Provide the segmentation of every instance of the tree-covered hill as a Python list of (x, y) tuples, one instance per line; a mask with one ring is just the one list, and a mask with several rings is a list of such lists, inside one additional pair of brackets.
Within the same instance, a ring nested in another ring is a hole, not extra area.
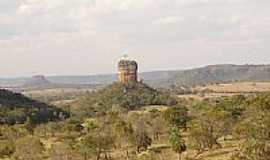
[(26, 97), (21, 94), (1, 89), (0, 90), (0, 123), (12, 124), (19, 123), (23, 123), (28, 120), (29, 120), (33, 123), (41, 123), (50, 121), (54, 121), (58, 120), (67, 116), (67, 113), (62, 110), (46, 104)]
[(162, 92), (154, 89), (141, 82), (136, 83), (131, 83), (126, 85), (119, 83), (114, 83), (104, 88), (104, 89), (89, 93), (77, 100), (76, 105), (77, 112), (81, 112), (87, 109), (86, 113), (100, 112), (104, 112), (112, 110), (112, 109), (131, 110), (137, 109), (143, 106), (154, 105), (165, 105), (170, 106), (176, 104), (176, 99), (168, 93)]
[(170, 78), (169, 82), (181, 85), (196, 85), (214, 83), (218, 83), (236, 81), (270, 81), (270, 65), (211, 65), (201, 68), (199, 68), (190, 70), (182, 71)]

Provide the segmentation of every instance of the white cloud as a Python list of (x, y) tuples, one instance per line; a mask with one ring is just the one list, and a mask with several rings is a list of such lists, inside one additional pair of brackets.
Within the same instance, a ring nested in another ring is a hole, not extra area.
[(169, 16), (170, 17), (166, 17), (158, 19), (153, 22), (155, 24), (173, 24), (178, 23), (184, 20), (184, 18), (183, 17)]
[[(113, 62), (121, 55), (123, 50), (136, 57), (144, 64), (149, 64), (141, 67), (148, 70), (186, 67), (191, 66), (219, 62), (216, 58), (217, 53), (224, 53), (224, 63), (233, 56), (226, 56), (234, 53), (244, 57), (249, 51), (258, 55), (253, 57), (266, 60), (270, 49), (267, 44), (270, 38), (269, 0), (262, 0), (258, 1), (252, 0), (0, 0), (0, 68), (4, 68), (9, 63), (15, 63), (26, 66), (24, 70), (18, 70), (16, 66), (10, 66), (8, 71), (0, 70), (4, 74), (16, 75), (32, 74), (30, 63), (40, 63), (36, 67), (36, 71), (52, 74), (69, 74), (102, 73), (115, 71)], [(57, 66), (62, 56), (64, 60), (58, 69)], [(196, 56), (201, 57), (193, 62), (189, 61)], [(151, 57), (156, 57), (154, 63)], [(165, 60), (174, 62), (168, 64)], [(69, 65), (75, 62), (80, 64)], [(46, 65), (49, 60), (50, 66)], [(103, 63), (98, 62), (102, 59)]]

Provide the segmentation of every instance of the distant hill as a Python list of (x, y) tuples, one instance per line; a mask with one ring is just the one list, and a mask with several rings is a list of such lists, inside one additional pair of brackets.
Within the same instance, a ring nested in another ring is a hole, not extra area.
[(47, 86), (51, 84), (51, 83), (50, 81), (46, 79), (46, 77), (42, 75), (36, 75), (38, 76), (34, 76), (27, 81), (26, 81), (24, 85), (23, 83), (23, 87), (27, 87), (42, 86)]
[(174, 83), (178, 85), (198, 85), (213, 83), (219, 83), (235, 81), (270, 81), (270, 65), (230, 65), (226, 64), (228, 65), (212, 65), (201, 68), (194, 69), (190, 70), (182, 71), (179, 72), (168, 80), (169, 82), (167, 83)]
[[(213, 83), (219, 83), (235, 81), (270, 81), (270, 65), (239, 65), (225, 64), (223, 65), (210, 65), (205, 67), (193, 69), (186, 70), (170, 71), (160, 71), (141, 73), (139, 74), (139, 78), (149, 85), (156, 87), (168, 87), (172, 85), (197, 85)], [(45, 78), (53, 84), (65, 84), (66, 86), (75, 85), (91, 85), (108, 84), (112, 83), (117, 80), (117, 74), (109, 74), (107, 75), (79, 76), (50, 76)], [(18, 78), (16, 79), (0, 79), (0, 86), (21, 86), (27, 82), (31, 81), (31, 78)]]
[[(115, 74), (109, 74), (107, 75), (103, 75), (83, 76), (59, 76), (47, 77), (47, 79), (54, 83), (63, 84), (106, 84), (110, 84), (117, 80), (117, 75)], [(168, 80), (169, 79), (176, 75), (179, 71), (155, 71), (153, 72), (149, 72), (141, 73), (139, 74), (139, 78), (149, 84), (156, 86), (161, 83), (166, 83)]]
[[(11, 78), (1, 79), (0, 77), (0, 88), (2, 88), (10, 90), (17, 92), (21, 92), (34, 90), (53, 89), (70, 89), (77, 88), (75, 89), (85, 88), (92, 89), (100, 87), (101, 85), (94, 83), (87, 83), (89, 79), (85, 80), (83, 80), (87, 78), (75, 77), (73, 78), (78, 80), (77, 81), (72, 81), (73, 77), (69, 77), (69, 78), (64, 76), (62, 77), (46, 77), (42, 75), (39, 75), (28, 78), (29, 77), (17, 78)], [(80, 78), (81, 81), (79, 81)]]
[[(186, 70), (170, 71), (159, 71), (140, 73), (138, 77), (146, 83), (152, 86), (157, 87), (168, 87), (173, 84), (178, 85), (199, 85), (213, 83), (219, 83), (235, 81), (270, 81), (270, 65), (239, 65), (226, 64), (222, 65), (211, 65), (204, 67)], [(90, 83), (98, 84), (103, 83), (108, 84), (113, 82), (117, 80), (117, 76), (112, 74), (113, 75), (88, 76), (73, 76), (67, 77), (69, 76), (63, 77), (60, 76), (56, 77), (48, 77), (49, 81), (60, 83), (78, 83), (82, 84), (86, 83)]]
[(116, 80), (117, 80), (117, 75), (115, 74), (109, 74), (105, 75), (98, 75), (80, 76), (50, 76), (46, 78), (53, 83), (62, 84), (106, 84), (111, 83)]
[(0, 124), (6, 123), (7, 124), (24, 123), (27, 119), (29, 119), (34, 123), (41, 123), (45, 122), (58, 120), (67, 116), (67, 113), (63, 111), (62, 110), (38, 101), (34, 100), (33, 100), (18, 93), (14, 93), (10, 91), (0, 89)]

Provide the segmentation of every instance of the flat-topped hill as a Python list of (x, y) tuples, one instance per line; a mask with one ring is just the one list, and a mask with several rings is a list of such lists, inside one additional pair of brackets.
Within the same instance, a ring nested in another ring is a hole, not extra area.
[(27, 87), (40, 86), (50, 85), (52, 83), (48, 80), (47, 80), (45, 76), (41, 75), (38, 75), (34, 76), (27, 81), (23, 86)]

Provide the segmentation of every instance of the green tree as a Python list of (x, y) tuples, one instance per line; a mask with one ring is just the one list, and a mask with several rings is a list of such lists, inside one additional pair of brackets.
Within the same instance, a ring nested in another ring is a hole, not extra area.
[(185, 129), (186, 129), (186, 126), (189, 119), (188, 116), (188, 112), (187, 108), (179, 105), (172, 107), (166, 110), (164, 114), (164, 119), (168, 122), (169, 126)]
[(149, 123), (148, 118), (143, 115), (136, 113), (130, 113), (128, 119), (129, 117), (129, 122), (132, 123), (134, 130), (134, 144), (136, 147), (137, 152), (139, 153), (144, 150), (147, 150), (148, 146), (149, 146), (152, 144), (152, 140), (150, 136), (149, 137), (148, 128), (149, 130), (148, 125)]
[(93, 155), (94, 155), (96, 160), (100, 160), (103, 153), (105, 160), (108, 160), (110, 156), (109, 153), (112, 147), (114, 147), (115, 138), (113, 134), (111, 133), (112, 129), (105, 123), (99, 123), (94, 120), (92, 120), (85, 123), (85, 133), (86, 134), (81, 137), (79, 142), (76, 146), (83, 155), (85, 160), (86, 160)]
[(190, 130), (188, 138), (188, 140), (190, 147), (196, 150), (200, 153), (204, 151), (206, 149), (211, 149), (215, 146), (220, 147), (222, 147), (220, 143), (219, 144), (218, 139), (231, 133), (232, 126), (231, 121), (232, 123), (232, 117), (230, 113), (213, 109), (209, 109), (209, 110), (204, 112), (195, 119), (190, 122)]
[(113, 131), (116, 136), (117, 141), (116, 144), (117, 145), (124, 150), (127, 160), (130, 158), (129, 150), (132, 146), (133, 145), (135, 140), (134, 133), (134, 129), (131, 123), (128, 122), (124, 120), (124, 119), (120, 114), (119, 112), (110, 112), (109, 115), (109, 120), (112, 124), (113, 128)]
[(158, 111), (156, 112), (158, 113), (152, 113), (151, 111), (149, 118), (150, 118), (149, 123), (149, 128), (150, 132), (153, 136), (152, 135), (153, 139), (153, 140), (158, 141), (160, 140), (162, 135), (166, 134), (168, 131), (168, 127), (166, 126), (166, 122), (162, 116), (162, 113)]
[(266, 110), (262, 110), (250, 109), (245, 115), (243, 120), (238, 124), (237, 125), (235, 129), (235, 134), (238, 138), (242, 140), (239, 147), (240, 148), (240, 152), (239, 154), (243, 157), (248, 160), (269, 160), (270, 158), (270, 136), (269, 138), (270, 132), (270, 111)]
[(178, 153), (178, 160), (181, 160), (181, 154), (187, 150), (186, 143), (185, 145), (185, 140), (184, 140), (182, 135), (181, 134), (179, 129), (174, 127), (172, 129), (171, 127), (169, 141), (171, 145), (173, 151), (177, 153)]

